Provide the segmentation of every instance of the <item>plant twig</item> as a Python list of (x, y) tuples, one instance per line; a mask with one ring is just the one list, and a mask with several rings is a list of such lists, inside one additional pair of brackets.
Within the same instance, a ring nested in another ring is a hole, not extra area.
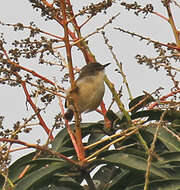
[(165, 115), (167, 111), (167, 110), (163, 112), (160, 118), (160, 121), (158, 123), (154, 136), (153, 141), (149, 150), (149, 154), (147, 162), (147, 167), (145, 177), (145, 181), (144, 190), (148, 190), (149, 182), (150, 169), (153, 156), (154, 148), (155, 150), (155, 145), (158, 135), (159, 128), (162, 126), (162, 122)]
[(12, 139), (4, 138), (0, 138), (1, 143), (2, 142), (6, 142), (19, 144), (30, 148), (34, 148), (38, 150), (45, 151), (57, 157), (67, 161), (73, 164), (77, 165), (79, 164), (75, 161), (69, 158), (58, 152), (56, 152), (47, 148), (47, 147), (42, 146), (35, 144), (31, 144), (23, 141)]
[(161, 101), (163, 101), (169, 97), (170, 97), (176, 94), (180, 93), (180, 89), (179, 89), (175, 91), (173, 91), (170, 93), (166, 95), (161, 97), (159, 100), (160, 102), (156, 102), (151, 104), (148, 108), (148, 109), (152, 109), (160, 103), (161, 103)]
[[(54, 86), (54, 83), (50, 80), (34, 71), (26, 68), (27, 67), (24, 67), (10, 60), (10, 59), (6, 51), (2, 45), (0, 45), (0, 47), (7, 59), (7, 62), (11, 65), (18, 68), (30, 73), (34, 76), (39, 78), (48, 83)], [(63, 91), (64, 91), (63, 89), (59, 87), (60, 90)]]
[(115, 61), (117, 66), (119, 67), (121, 76), (123, 77), (123, 81), (125, 84), (129, 95), (129, 99), (132, 100), (133, 98), (130, 90), (129, 85), (127, 81), (126, 76), (124, 73), (122, 66), (122, 63), (119, 62), (117, 58), (117, 57), (113, 51), (113, 49), (112, 45), (110, 45), (108, 38), (106, 36), (104, 31), (100, 32), (102, 33), (105, 43), (107, 46), (112, 56)]
[(21, 81), (21, 84), (23, 88), (24, 92), (26, 96), (27, 102), (29, 102), (29, 103), (34, 111), (36, 114), (37, 112), (37, 116), (39, 120), (39, 124), (43, 127), (47, 134), (50, 135), (50, 139), (52, 140), (54, 139), (53, 135), (52, 135), (50, 130), (47, 126), (39, 112), (36, 106), (33, 102), (30, 96), (26, 86), (26, 82), (25, 81)]
[(19, 26), (25, 29), (33, 30), (39, 32), (50, 36), (61, 40), (64, 39), (62, 37), (52, 34), (48, 32), (42, 30), (42, 29), (31, 27), (33, 26), (27, 26), (21, 23), (14, 24), (4, 23), (0, 21), (0, 24), (11, 27), (11, 26), (14, 27), (18, 27)]
[(168, 18), (157, 12), (155, 12), (153, 11), (152, 13), (162, 18), (167, 21), (168, 21)]
[(98, 145), (107, 141), (112, 140), (112, 139), (117, 137), (126, 135), (126, 133), (135, 129), (137, 128), (135, 127), (131, 127), (118, 133), (112, 135), (108, 137), (102, 139), (92, 144), (88, 145), (84, 147), (86, 149), (84, 150), (90, 149)]
[(130, 136), (138, 132), (139, 130), (140, 129), (146, 126), (141, 125), (143, 126), (139, 126), (132, 130), (133, 131), (128, 132), (121, 137), (118, 138), (114, 140), (100, 149), (98, 150), (94, 153), (85, 159), (85, 160), (89, 162), (90, 159), (96, 156), (100, 153), (108, 148), (112, 145), (118, 142), (123, 140), (129, 136)]
[(175, 25), (173, 17), (171, 11), (170, 7), (170, 3), (167, 3), (166, 7), (169, 18), (168, 20), (170, 25), (171, 25), (171, 27), (173, 31), (176, 42), (178, 48), (180, 48), (180, 42), (179, 33), (177, 29), (176, 30), (176, 25)]
[[(63, 1), (59, 0), (59, 1), (61, 8), (63, 20), (62, 24), (64, 29), (64, 41), (66, 49), (68, 63), (69, 73), (71, 85), (71, 89), (75, 89), (75, 84), (73, 68), (72, 59), (71, 50), (71, 46), (69, 40), (69, 34), (67, 18), (66, 5), (65, 1)], [(84, 148), (82, 142), (82, 138), (80, 126), (80, 120), (77, 103), (76, 98), (73, 103), (74, 103), (74, 107), (75, 127), (75, 131), (76, 141), (78, 149), (77, 155), (79, 160), (81, 161), (84, 160), (85, 156)]]
[(114, 27), (114, 29), (118, 30), (125, 33), (130, 34), (133, 38), (135, 36), (139, 38), (141, 39), (139, 40), (144, 40), (148, 41), (148, 45), (150, 43), (156, 44), (160, 44), (158, 45), (164, 46), (171, 49), (175, 49), (179, 51), (180, 51), (180, 47), (176, 46), (171, 46), (173, 45), (166, 44), (153, 40), (148, 37), (145, 37), (141, 35), (137, 34), (133, 32), (131, 32), (127, 30), (125, 30), (121, 28)]
[[(67, 120), (65, 120), (65, 124), (67, 128), (67, 130), (71, 139), (71, 140), (76, 152), (78, 153), (76, 154), (80, 154), (79, 151), (79, 149), (76, 142), (76, 139), (73, 132), (72, 133), (71, 128)], [(63, 116), (64, 116), (64, 112), (65, 114), (63, 104), (61, 96), (58, 96), (60, 109)], [(56, 88), (58, 88), (57, 84), (56, 86), (56, 81), (55, 84)]]

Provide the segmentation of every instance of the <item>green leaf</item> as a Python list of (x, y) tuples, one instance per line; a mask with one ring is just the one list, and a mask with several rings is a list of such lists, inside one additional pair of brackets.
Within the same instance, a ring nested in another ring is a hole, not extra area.
[[(145, 179), (144, 176), (146, 176), (142, 173), (136, 170), (132, 171), (131, 169), (131, 171), (127, 169), (124, 170), (118, 175), (114, 177), (111, 181), (111, 183), (109, 183), (107, 190), (119, 190), (117, 189), (122, 190), (120, 189), (124, 190), (126, 187), (139, 184), (143, 183)], [(134, 177), (135, 176), (137, 177)]]
[[(148, 189), (151, 190), (179, 190), (180, 188), (180, 179), (178, 179), (174, 178), (176, 179), (171, 179), (157, 180), (150, 182), (149, 187)], [(144, 184), (140, 184), (138, 185), (133, 186), (123, 189), (126, 190), (143, 190), (144, 188)]]
[[(73, 190), (73, 186), (72, 188), (64, 187), (62, 187), (56, 186), (52, 184), (53, 185), (51, 185), (37, 189), (40, 190)], [(32, 188), (32, 190), (33, 190), (33, 189)]]
[[(158, 140), (159, 138), (170, 151), (180, 151), (180, 144), (177, 138), (171, 134), (166, 130), (162, 127), (160, 129), (159, 127), (158, 136)], [(156, 131), (156, 127), (151, 126), (153, 127), (148, 127), (145, 129), (144, 130), (154, 135), (155, 131)]]
[(75, 182), (77, 181), (74, 180), (70, 177), (63, 177), (60, 175), (55, 175), (57, 174), (50, 176), (47, 180), (42, 183), (32, 186), (32, 190), (37, 190), (35, 189), (42, 190), (52, 190), (50, 189), (55, 190), (84, 190), (82, 186)]
[[(56, 136), (53, 142), (52, 143), (52, 148), (54, 151), (63, 153), (66, 152), (68, 153), (75, 149), (72, 149), (73, 146), (70, 138), (66, 128), (65, 128), (61, 130)], [(104, 125), (100, 123), (81, 123), (82, 135), (84, 137), (91, 133), (91, 132), (94, 128), (95, 126), (96, 130), (98, 128), (102, 128)], [(72, 131), (74, 131), (74, 126), (75, 128), (74, 124), (71, 124), (70, 126)]]
[[(18, 176), (21, 174), (25, 167), (26, 166), (22, 165), (32, 160), (35, 154), (35, 152), (31, 152), (33, 153), (30, 153), (20, 158), (13, 163), (9, 168), (8, 173), (9, 171), (8, 176), (8, 178), (14, 183), (18, 180)], [(4, 182), (3, 181), (3, 177), (1, 181), (0, 179), (0, 187), (2, 187)]]
[[(154, 109), (152, 110), (147, 110), (135, 112), (132, 113), (131, 118), (132, 120), (140, 118), (147, 118), (146, 122), (154, 120), (159, 121), (161, 117), (165, 110)], [(125, 117), (126, 116), (122, 116), (122, 118), (119, 118), (118, 115), (111, 110), (109, 110), (106, 114), (106, 115), (111, 122), (115, 125), (116, 124), (121, 124), (127, 121)], [(167, 111), (164, 116), (163, 119), (167, 121), (172, 122), (180, 120), (180, 111), (176, 111), (170, 110), (171, 111)]]
[[(129, 109), (133, 108), (134, 109), (130, 112), (134, 113), (138, 110), (144, 107), (148, 104), (155, 101), (155, 99), (150, 95), (142, 95), (140, 96), (139, 96), (133, 99), (129, 104)], [(142, 101), (142, 102), (140, 105), (139, 102), (140, 102)]]
[[(102, 161), (111, 164), (119, 165), (119, 166), (130, 169), (131, 170), (133, 169), (138, 170), (144, 173), (146, 172), (147, 166), (147, 160), (139, 156), (126, 153), (124, 153), (121, 151), (107, 151), (109, 152), (105, 152), (99, 155), (98, 158)], [(157, 166), (153, 163), (151, 165), (151, 174), (153, 174), (160, 177), (165, 178), (169, 178), (170, 176), (166, 171)]]
[(180, 119), (177, 119), (173, 121), (172, 124), (176, 127), (180, 127)]
[(120, 171), (117, 167), (108, 165), (104, 166), (102, 166), (96, 173), (93, 177), (93, 181), (96, 180), (100, 182), (100, 186), (102, 187), (109, 183), (113, 178), (114, 176), (118, 174), (119, 176)]
[(180, 152), (165, 152), (167, 153), (163, 153), (158, 156), (159, 160), (162, 165), (165, 164), (173, 162), (180, 162)]
[(72, 178), (70, 177), (61, 177), (60, 179), (61, 173), (60, 175), (56, 175), (57, 178), (58, 176), (57, 180), (58, 178), (57, 183), (57, 185), (60, 185), (62, 189), (62, 185), (63, 186), (67, 188), (69, 188), (73, 190), (83, 190), (85, 189)]
[[(160, 120), (161, 117), (165, 110), (161, 110), (155, 109), (154, 110), (150, 110), (140, 111), (133, 114), (132, 114), (131, 118), (134, 119), (146, 117), (148, 117), (147, 121), (156, 120)], [(163, 119), (168, 121), (171, 122), (175, 120), (180, 119), (180, 111), (175, 111), (169, 110), (171, 111), (167, 111), (165, 114)]]
[(119, 119), (117, 115), (111, 110), (108, 110), (106, 114), (106, 116), (112, 123), (116, 120)]
[(88, 139), (88, 144), (91, 144), (96, 142), (103, 138), (106, 134), (103, 132), (105, 131), (99, 130), (96, 128), (93, 130), (92, 131)]
[(62, 162), (63, 160), (64, 159), (52, 158), (38, 158), (40, 159), (32, 160), (23, 164), (24, 165), (31, 164), (29, 165), (33, 164), (40, 165), (44, 166), (44, 165), (53, 163), (54, 162)]
[(27, 175), (22, 179), (18, 182), (15, 188), (15, 190), (29, 190), (33, 185), (42, 183), (48, 179), (48, 177), (52, 175), (58, 171), (58, 172), (62, 171), (61, 172), (67, 171), (67, 166), (68, 168), (70, 164), (62, 161), (63, 162), (54, 163), (46, 167), (41, 168)]
[(61, 149), (65, 142), (65, 140), (66, 142), (68, 138), (69, 140), (69, 136), (66, 128), (65, 128), (61, 130), (56, 136), (52, 143), (52, 150), (56, 151), (57, 152), (61, 152)]

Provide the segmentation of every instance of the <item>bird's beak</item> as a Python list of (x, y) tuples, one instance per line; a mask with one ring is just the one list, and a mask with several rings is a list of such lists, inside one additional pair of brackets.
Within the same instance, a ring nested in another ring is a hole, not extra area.
[(104, 68), (111, 64), (112, 63), (108, 63), (102, 66), (104, 67)]

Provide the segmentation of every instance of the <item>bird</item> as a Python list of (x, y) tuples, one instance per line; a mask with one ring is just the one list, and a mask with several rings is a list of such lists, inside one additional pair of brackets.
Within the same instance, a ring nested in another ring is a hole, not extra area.
[(65, 106), (67, 110), (64, 115), (64, 118), (69, 121), (71, 121), (73, 117), (74, 113), (74, 101), (76, 101), (77, 110), (80, 114), (84, 112), (85, 113), (93, 111), (99, 106), (102, 101), (104, 95), (105, 89), (104, 80), (105, 72), (104, 74), (105, 67), (107, 67), (110, 63), (105, 64), (103, 65), (97, 62), (91, 62), (83, 67), (80, 71), (80, 72), (79, 76), (75, 82), (75, 88), (73, 89), (69, 89), (68, 88), (66, 97)]

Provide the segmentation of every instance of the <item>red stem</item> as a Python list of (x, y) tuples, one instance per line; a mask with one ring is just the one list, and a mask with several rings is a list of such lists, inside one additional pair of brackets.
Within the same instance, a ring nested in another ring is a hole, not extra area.
[(52, 141), (54, 138), (52, 134), (51, 135), (51, 131), (47, 126), (40, 114), (39, 112), (38, 114), (38, 110), (36, 106), (33, 102), (28, 92), (25, 81), (22, 81), (21, 84), (25, 93), (27, 100), (31, 106), (35, 113), (37, 113), (37, 116), (39, 120), (40, 125), (41, 125), (49, 136), (49, 137)]
[[(67, 120), (65, 120), (65, 124), (67, 128), (67, 130), (68, 132), (74, 147), (76, 152), (79, 154), (79, 149), (76, 142), (76, 139), (72, 131), (71, 130), (70, 126)], [(59, 103), (62, 115), (64, 116), (64, 110), (63, 103), (61, 97), (59, 97)]]
[(168, 21), (170, 20), (166, 17), (157, 12), (154, 12), (152, 13), (162, 18), (167, 21)]
[(105, 105), (103, 101), (102, 101), (100, 105), (101, 107), (102, 113), (104, 116), (105, 126), (106, 128), (110, 128), (111, 127), (111, 123), (107, 117), (105, 116), (107, 111)]
[[(69, 73), (71, 85), (71, 89), (75, 89), (75, 85), (73, 68), (71, 50), (71, 46), (69, 40), (69, 32), (68, 23), (67, 19), (68, 19), (66, 11), (66, 3), (68, 3), (64, 0), (59, 0), (59, 1), (61, 8), (63, 20), (62, 19), (58, 21), (60, 22), (64, 29), (64, 41), (66, 49), (68, 64)], [(76, 119), (75, 128), (75, 137), (77, 138), (72, 138), (72, 136), (71, 136), (70, 136), (73, 143), (79, 160), (82, 161), (85, 159), (85, 154), (83, 145), (82, 140), (81, 131), (80, 127), (79, 116), (78, 112), (75, 112), (75, 121)], [(76, 110), (77, 109), (76, 102), (76, 100), (74, 100), (75, 106)], [(68, 131), (68, 133), (70, 129), (69, 127)], [(67, 120), (66, 123), (68, 123)], [(67, 125), (66, 125), (67, 127), (69, 126)], [(69, 134), (71, 135), (71, 133)]]
[(2, 138), (0, 138), (0, 142), (7, 142), (14, 143), (26, 146), (26, 147), (33, 148), (43, 151), (45, 151), (49, 152), (49, 153), (54, 155), (59, 158), (61, 158), (73, 164), (77, 165), (77, 162), (71, 159), (70, 159), (62, 154), (58, 152), (53, 151), (49, 149), (47, 149), (43, 146), (40, 146), (36, 144), (30, 144), (23, 141), (18, 140), (14, 139)]
[[(178, 93), (180, 93), (180, 89), (177, 90), (166, 95), (161, 97), (159, 100), (161, 101), (159, 102), (163, 101), (169, 97), (174, 95)], [(152, 104), (148, 107), (148, 109), (152, 109), (160, 103), (156, 102)]]
[[(1, 48), (2, 50), (7, 59), (8, 63), (14, 66), (30, 73), (34, 76), (35, 76), (52, 85), (55, 86), (55, 83), (45, 77), (44, 77), (41, 75), (32, 70), (26, 68), (16, 63), (11, 61), (6, 51), (2, 46)], [(61, 91), (65, 92), (64, 91), (64, 90), (61, 89)]]

